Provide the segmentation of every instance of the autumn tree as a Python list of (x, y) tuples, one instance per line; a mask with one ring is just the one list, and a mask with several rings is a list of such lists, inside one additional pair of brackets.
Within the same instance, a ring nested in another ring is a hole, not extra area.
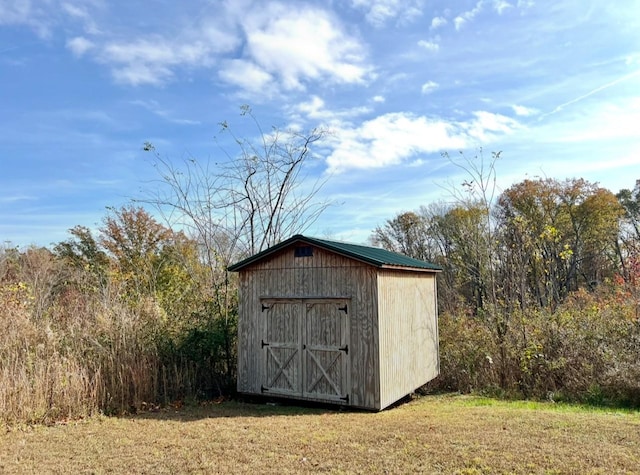
[[(82, 226), (75, 226), (69, 230), (70, 238), (55, 245), (53, 251), (57, 256), (65, 262), (70, 270), (85, 271), (81, 274), (85, 282), (82, 286), (86, 289), (90, 288), (95, 291), (104, 288), (107, 282), (107, 275), (109, 259), (89, 228)], [(77, 278), (79, 274), (77, 272), (73, 279)]]
[(632, 281), (640, 281), (640, 275), (637, 271), (640, 267), (640, 180), (637, 180), (633, 189), (622, 189), (616, 196), (624, 210), (623, 223), (620, 236), (620, 240), (617, 250), (622, 272), (622, 276), (627, 283), (632, 283)]
[(200, 310), (204, 301), (210, 297), (205, 288), (206, 276), (205, 269), (200, 262), (196, 242), (188, 238), (180, 231), (175, 231), (161, 224), (144, 209), (130, 205), (118, 209), (109, 207), (109, 214), (104, 218), (100, 233), (99, 244), (112, 263), (112, 277), (122, 285), (127, 296), (133, 304), (145, 298), (155, 299), (164, 311), (174, 319), (184, 319)]
[(373, 232), (370, 240), (374, 245), (418, 259), (428, 261), (435, 261), (436, 255), (435, 243), (430, 232), (430, 222), (426, 213), (421, 212), (420, 214), (410, 211), (401, 213), (390, 219), (382, 227), (378, 226)]
[(556, 305), (564, 300), (568, 293), (582, 286), (592, 286), (613, 274), (615, 267), (615, 248), (622, 210), (615, 197), (610, 191), (581, 179), (573, 179), (562, 181), (551, 179), (526, 180), (507, 189), (499, 198), (497, 212), (504, 227), (505, 244), (520, 255), (520, 263), (527, 271), (527, 284), (532, 296), (540, 306)]
[(487, 236), (485, 211), (482, 207), (473, 205), (463, 206), (458, 205), (451, 207), (443, 213), (433, 217), (432, 231), (440, 246), (446, 272), (460, 294), (476, 313), (485, 306), (489, 290), (487, 286), (488, 281), (487, 244)]
[(162, 249), (172, 238), (172, 231), (159, 223), (142, 208), (129, 206), (118, 209), (109, 207), (109, 214), (103, 219), (103, 225), (100, 229), (100, 244), (111, 258), (117, 272), (117, 276), (126, 286), (131, 296), (136, 299), (142, 296), (151, 296), (155, 294), (158, 280), (158, 275), (162, 270), (164, 263), (160, 256)]
[(631, 190), (627, 189), (623, 189), (618, 192), (616, 196), (623, 208), (625, 213), (626, 224), (628, 224), (630, 232), (636, 241), (640, 242), (640, 179), (636, 180), (635, 187)]

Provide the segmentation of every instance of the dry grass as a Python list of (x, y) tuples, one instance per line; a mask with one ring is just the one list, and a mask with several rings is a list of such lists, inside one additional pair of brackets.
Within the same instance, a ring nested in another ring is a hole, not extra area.
[(457, 396), (432, 396), (418, 399), (382, 413), (344, 412), (319, 408), (308, 408), (227, 402), (222, 404), (145, 413), (136, 416), (116, 418), (99, 417), (67, 424), (13, 428), (0, 435), (0, 473), (294, 473), (317, 472), (342, 473), (607, 473), (640, 473), (640, 414), (636, 412), (610, 412), (546, 404), (512, 403)]

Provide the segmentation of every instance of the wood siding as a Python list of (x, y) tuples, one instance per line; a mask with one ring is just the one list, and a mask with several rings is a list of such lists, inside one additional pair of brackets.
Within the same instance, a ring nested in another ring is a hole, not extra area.
[(436, 274), (412, 272), (402, 272), (390, 270), (380, 270), (378, 274), (378, 289), (379, 307), (378, 312), (381, 316), (378, 328), (380, 333), (379, 342), (381, 409), (402, 398), (438, 375), (439, 371), (436, 293)]
[[(270, 353), (263, 345), (266, 333), (282, 339), (291, 338), (288, 333), (301, 331), (295, 323), (269, 322), (283, 327), (279, 329), (267, 328), (267, 311), (263, 311), (263, 305), (268, 306), (270, 301), (281, 301), (286, 298), (305, 306), (307, 300), (338, 299), (348, 301), (348, 327), (339, 339), (348, 338), (348, 365), (343, 368), (349, 373), (343, 377), (348, 389), (348, 403), (354, 406), (368, 408), (380, 408), (380, 401), (378, 347), (376, 269), (369, 265), (314, 247), (312, 257), (294, 257), (294, 245), (244, 269), (240, 272), (240, 298), (238, 332), (238, 391), (244, 393), (261, 394), (265, 384), (275, 384), (283, 395), (290, 394), (292, 398), (298, 392), (297, 366), (291, 366), (291, 375), (285, 377), (277, 366), (284, 364), (283, 358), (292, 357), (286, 365), (298, 365), (298, 356), (290, 343), (280, 341)], [(328, 352), (321, 357), (316, 348), (314, 355), (319, 362), (324, 361), (328, 366), (332, 362)], [(313, 389), (330, 392), (331, 387), (323, 378)], [(315, 396), (309, 391), (302, 398), (324, 400), (325, 396)], [(310, 355), (300, 362), (310, 366), (316, 363)], [(319, 376), (317, 371), (309, 376), (312, 385)], [(290, 388), (291, 384), (297, 385), (295, 391)], [(342, 359), (335, 364), (345, 365)]]

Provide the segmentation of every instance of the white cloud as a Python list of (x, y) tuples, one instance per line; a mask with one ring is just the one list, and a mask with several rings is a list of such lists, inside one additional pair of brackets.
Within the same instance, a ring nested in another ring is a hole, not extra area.
[(456, 150), (488, 144), (500, 137), (510, 134), (521, 127), (517, 121), (505, 116), (484, 111), (477, 111), (469, 121), (454, 121), (415, 115), (403, 112), (385, 114), (364, 122), (356, 127), (343, 126), (331, 139), (332, 152), (327, 159), (328, 171), (332, 173), (340, 173), (350, 169), (367, 169), (387, 167), (404, 163), (415, 166), (425, 160), (421, 155), (436, 153), (446, 150)]
[(172, 45), (160, 37), (148, 40), (144, 39), (131, 43), (127, 42), (121, 43), (111, 43), (106, 45), (101, 54), (102, 60), (112, 66), (114, 77), (120, 82), (127, 83), (133, 85), (147, 84), (160, 85), (173, 76), (172, 66), (178, 65), (182, 60), (177, 54), (176, 45)]
[(485, 111), (477, 111), (473, 113), (474, 119), (466, 123), (461, 124), (466, 129), (468, 136), (479, 144), (483, 144), (491, 142), (499, 135), (511, 134), (514, 130), (521, 128), (521, 126), (516, 120), (506, 116)]
[(67, 48), (70, 49), (75, 56), (80, 57), (84, 55), (87, 52), (95, 47), (95, 44), (91, 41), (83, 37), (76, 37), (67, 41), (66, 44)]
[(150, 84), (155, 85), (162, 85), (173, 77), (177, 68), (184, 67), (200, 68), (213, 66), (218, 54), (230, 51), (237, 45), (237, 39), (221, 30), (216, 25), (205, 22), (200, 29), (187, 32), (184, 36), (172, 37), (159, 35), (131, 40), (109, 42), (102, 47), (98, 55), (100, 61), (109, 65), (115, 78), (119, 82), (134, 85)]
[(517, 5), (518, 8), (523, 8), (525, 9), (533, 7), (535, 5), (535, 1), (533, 0), (518, 0)]
[(511, 105), (512, 108), (516, 114), (516, 115), (524, 117), (538, 114), (539, 112), (537, 109), (525, 107), (526, 106), (516, 105)]
[(496, 12), (501, 15), (504, 11), (510, 8), (514, 8), (512, 4), (505, 0), (493, 0), (493, 7)]
[[(172, 80), (184, 69), (205, 69), (218, 65), (218, 78), (251, 93), (261, 92), (261, 88), (268, 87), (271, 95), (277, 92), (306, 89), (310, 82), (322, 81), (331, 84), (363, 84), (373, 77), (372, 68), (366, 61), (367, 53), (362, 41), (345, 30), (339, 17), (327, 9), (305, 4), (273, 1), (261, 3), (245, 0), (217, 8), (203, 7), (195, 20), (178, 20), (153, 33), (142, 33), (143, 29), (129, 30), (127, 23), (117, 31), (101, 31), (93, 17), (93, 10), (104, 7), (100, 0), (1, 0), (0, 24), (24, 24), (45, 31), (47, 26), (62, 22), (73, 33), (73, 24), (80, 21), (85, 34), (70, 33), (66, 46), (75, 56), (88, 56), (109, 68), (117, 82), (132, 85), (163, 85)], [(375, 3), (376, 8), (386, 5), (396, 14), (419, 4), (417, 0), (407, 1), (394, 0)]]
[(2, 0), (0, 7), (0, 25), (23, 25), (28, 27), (35, 31), (42, 38), (50, 36), (50, 29), (52, 25), (53, 18), (47, 8), (49, 2), (35, 6), (31, 0)]
[(428, 81), (422, 85), (421, 90), (422, 94), (428, 94), (432, 92), (438, 88), (439, 84), (433, 81)]
[(445, 26), (448, 22), (445, 17), (438, 16), (440, 17), (434, 17), (431, 22), (430, 29), (434, 30), (441, 27)]
[(422, 15), (423, 0), (352, 0), (351, 2), (354, 7), (366, 10), (366, 20), (371, 24), (377, 27), (383, 26), (388, 20), (396, 18), (401, 22), (410, 22)]
[(483, 0), (479, 0), (475, 6), (472, 10), (466, 11), (457, 16), (454, 20), (454, 25), (456, 30), (458, 31), (467, 23), (471, 21), (482, 11), (483, 5)]
[(232, 83), (251, 93), (260, 93), (267, 97), (273, 96), (275, 88), (273, 83), (274, 79), (272, 75), (259, 66), (249, 61), (238, 59), (224, 61), (219, 72), (219, 77), (227, 83)]
[(370, 112), (371, 108), (364, 106), (358, 106), (351, 108), (336, 110), (331, 110), (327, 108), (324, 100), (314, 94), (309, 101), (298, 104), (294, 112), (301, 115), (304, 121), (310, 119), (323, 122), (326, 128), (340, 127), (345, 124), (344, 120), (349, 120), (353, 118)]
[(69, 2), (65, 2), (61, 5), (63, 11), (68, 15), (73, 18), (80, 20), (84, 23), (84, 28), (86, 33), (91, 34), (99, 34), (100, 31), (91, 15), (85, 6), (83, 5), (74, 4)]
[(324, 116), (325, 103), (321, 98), (317, 96), (313, 96), (309, 102), (299, 104), (298, 111), (306, 115), (310, 118), (316, 119)]
[(372, 100), (377, 103), (384, 103), (385, 101), (385, 97), (381, 95), (375, 95)]
[(398, 164), (420, 153), (431, 153), (446, 149), (464, 148), (466, 142), (453, 125), (445, 121), (431, 119), (406, 113), (389, 113), (363, 123), (357, 128), (343, 128), (335, 135), (332, 153), (328, 156), (327, 161), (330, 172), (339, 173), (349, 169), (360, 169), (379, 168)]
[(439, 44), (433, 39), (429, 39), (431, 40), (422, 40), (418, 41), (418, 46), (425, 49), (429, 51), (436, 52), (439, 50)]
[(0, 11), (0, 24), (19, 24), (28, 22), (32, 12), (30, 0), (7, 0), (3, 2), (3, 7)]
[(255, 10), (244, 18), (242, 25), (246, 35), (245, 60), (252, 62), (267, 73), (279, 79), (281, 87), (285, 90), (305, 90), (304, 81), (325, 79), (337, 83), (363, 83), (370, 68), (364, 64), (364, 49), (360, 42), (343, 32), (337, 20), (324, 10), (307, 7), (298, 9), (275, 3), (262, 10)]

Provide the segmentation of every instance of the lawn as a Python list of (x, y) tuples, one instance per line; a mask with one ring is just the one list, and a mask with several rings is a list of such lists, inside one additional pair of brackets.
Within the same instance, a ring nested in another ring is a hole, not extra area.
[(123, 417), (98, 417), (51, 426), (11, 427), (0, 433), (0, 473), (146, 473), (294, 473), (317, 472), (342, 473), (455, 473), (468, 474), (491, 473), (640, 473), (640, 412), (608, 411), (546, 403), (505, 402), (467, 396), (425, 396), (379, 413), (234, 402), (169, 409)]

